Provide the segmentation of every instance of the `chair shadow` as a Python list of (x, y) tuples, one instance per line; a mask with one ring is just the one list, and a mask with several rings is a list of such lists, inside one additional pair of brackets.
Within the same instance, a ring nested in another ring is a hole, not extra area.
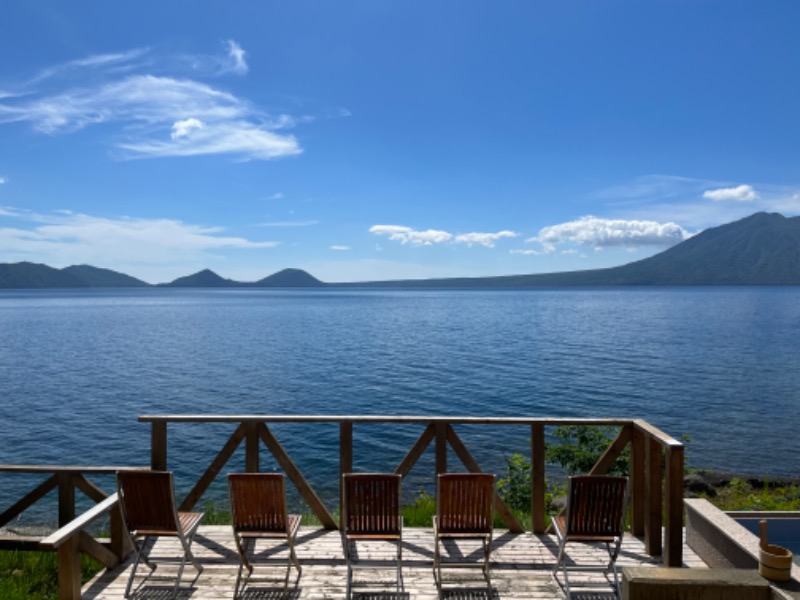
[(493, 600), (499, 598), (496, 590), (492, 589), (490, 592), (485, 585), (479, 588), (456, 587), (450, 588), (442, 588), (439, 590), (438, 597), (441, 600)]
[(237, 600), (299, 600), (302, 589), (298, 588), (284, 590), (283, 587), (275, 588), (259, 588), (258, 586), (252, 587), (249, 586), (237, 596)]
[(353, 600), (410, 600), (410, 594), (407, 592), (361, 592), (353, 591), (352, 596)]
[[(175, 586), (143, 585), (140, 589), (134, 590), (129, 598), (132, 600), (172, 600)], [(175, 600), (191, 598), (195, 594), (196, 590), (193, 586), (192, 588), (179, 588)]]

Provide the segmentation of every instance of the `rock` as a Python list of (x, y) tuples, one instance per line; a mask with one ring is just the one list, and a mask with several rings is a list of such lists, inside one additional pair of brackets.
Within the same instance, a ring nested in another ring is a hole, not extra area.
[(684, 480), (684, 491), (689, 493), (686, 497), (698, 497), (702, 495), (712, 498), (717, 496), (716, 488), (707, 481), (702, 473), (696, 472), (692, 472), (685, 475)]

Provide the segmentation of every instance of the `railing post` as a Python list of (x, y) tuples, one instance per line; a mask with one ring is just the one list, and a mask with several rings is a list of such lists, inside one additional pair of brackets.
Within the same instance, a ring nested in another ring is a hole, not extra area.
[(635, 536), (642, 536), (645, 530), (645, 501), (646, 489), (645, 466), (645, 435), (638, 427), (634, 427), (633, 430), (631, 448), (631, 533)]
[(118, 503), (110, 512), (109, 520), (110, 530), (110, 540), (112, 552), (122, 561), (126, 556), (132, 552), (133, 548), (131, 540), (122, 517), (120, 505)]
[(79, 545), (78, 535), (71, 537), (59, 546), (57, 550), (58, 574), (59, 596), (59, 600), (81, 600)]
[(662, 552), (662, 450), (660, 442), (652, 436), (648, 435), (645, 443), (646, 447), (646, 466), (647, 488), (645, 507), (646, 518), (645, 523), (645, 551), (652, 556), (660, 556)]
[(447, 473), (447, 428), (448, 424), (443, 422), (437, 422), (435, 425), (436, 435), (435, 446), (436, 450), (435, 465), (437, 474)]
[(258, 422), (252, 421), (248, 421), (244, 423), (246, 432), (245, 442), (246, 446), (245, 463), (245, 470), (250, 473), (257, 473), (260, 469), (260, 462), (259, 457), (260, 443), (258, 433)]
[(167, 421), (159, 420), (154, 420), (151, 426), (151, 469), (161, 471), (167, 471)]
[(545, 447), (544, 424), (535, 422), (531, 427), (531, 506), (532, 528), (533, 533), (540, 534), (545, 532), (546, 509), (545, 504), (546, 489), (545, 476)]
[(67, 472), (58, 472), (58, 519), (59, 527), (63, 527), (75, 518), (75, 492), (71, 477), (71, 473)]
[(666, 490), (665, 549), (664, 564), (669, 567), (680, 567), (682, 563), (683, 498), (684, 460), (684, 449), (682, 445), (671, 445), (667, 447), (666, 458), (667, 463), (666, 474)]
[(350, 421), (342, 421), (340, 424), (340, 430), (339, 434), (340, 440), (340, 461), (338, 486), (339, 490), (339, 499), (340, 513), (343, 506), (344, 495), (343, 480), (343, 474), (353, 472), (353, 423)]

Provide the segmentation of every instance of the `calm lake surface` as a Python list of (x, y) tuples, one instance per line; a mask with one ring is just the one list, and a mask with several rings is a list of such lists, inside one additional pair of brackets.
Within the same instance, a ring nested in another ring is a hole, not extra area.
[[(347, 414), (643, 418), (675, 437), (688, 435), (687, 465), (765, 475), (800, 476), (800, 288), (609, 288), (520, 291), (340, 290), (172, 290), (0, 291), (0, 375), (3, 463), (128, 465), (149, 463), (150, 429), (136, 418), (144, 414)], [(313, 484), (331, 493), (338, 470), (338, 427), (282, 425), (273, 430)], [(183, 489), (198, 478), (233, 430), (232, 425), (170, 425), (170, 465)], [(421, 431), (418, 425), (391, 431), (367, 425), (356, 429), (356, 464), (359, 469), (394, 469)], [(491, 430), (477, 428), (462, 435), (485, 470), (502, 470), (504, 454), (528, 451), (527, 428)], [(17, 484), (18, 476), (3, 475), (0, 503), (4, 509), (35, 482)], [(433, 472), (420, 465), (421, 478)], [(222, 493), (221, 481), (210, 495)]]

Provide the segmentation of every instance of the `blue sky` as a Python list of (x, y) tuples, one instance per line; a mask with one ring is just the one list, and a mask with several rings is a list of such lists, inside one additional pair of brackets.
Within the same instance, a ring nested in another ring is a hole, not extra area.
[(251, 282), (286, 267), (303, 268), (326, 282), (552, 272), (615, 266), (650, 256), (698, 232), (761, 211), (800, 215), (800, 4), (794, 0), (754, 1), (717, 0), (506, 2), (445, 1), (275, 2), (144, 1), (140, 2), (10, 0), (3, 3), (0, 38), (0, 262), (34, 261), (60, 267), (82, 263), (115, 269), (157, 284), (209, 267), (223, 276)]

